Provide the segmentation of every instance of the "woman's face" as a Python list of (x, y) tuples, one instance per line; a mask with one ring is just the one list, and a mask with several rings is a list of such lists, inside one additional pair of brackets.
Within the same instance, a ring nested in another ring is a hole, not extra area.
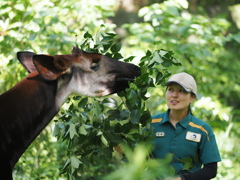
[(193, 102), (196, 97), (195, 96), (191, 96), (191, 93), (186, 92), (183, 87), (179, 85), (176, 83), (170, 83), (172, 84), (168, 85), (166, 93), (166, 101), (169, 109), (179, 111), (188, 111), (188, 108), (189, 104)]

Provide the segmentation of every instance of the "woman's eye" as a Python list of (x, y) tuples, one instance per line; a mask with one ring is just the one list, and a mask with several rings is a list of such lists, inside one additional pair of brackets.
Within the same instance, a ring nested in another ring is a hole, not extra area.
[(186, 90), (182, 89), (180, 89), (179, 92), (184, 93), (186, 93)]

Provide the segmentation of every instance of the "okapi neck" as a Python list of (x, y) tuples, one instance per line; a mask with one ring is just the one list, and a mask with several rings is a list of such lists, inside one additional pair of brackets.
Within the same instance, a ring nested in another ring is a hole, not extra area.
[[(57, 80), (53, 81), (46, 81), (35, 71), (30, 74), (25, 78), (21, 81), (14, 87), (0, 96), (1, 102), (4, 102), (4, 107), (0, 109), (0, 113), (2, 110), (4, 116), (0, 126), (1, 147), (9, 151), (2, 152), (6, 155), (11, 159), (10, 162), (12, 168), (21, 156), (31, 143), (45, 127), (57, 113), (59, 109), (55, 106), (55, 97), (57, 89)], [(10, 122), (11, 125), (7, 132), (5, 132), (3, 126)]]

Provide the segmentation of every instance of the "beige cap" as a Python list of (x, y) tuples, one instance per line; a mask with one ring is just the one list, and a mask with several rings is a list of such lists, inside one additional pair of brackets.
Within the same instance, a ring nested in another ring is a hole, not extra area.
[(191, 92), (195, 94), (197, 97), (197, 85), (195, 79), (190, 75), (184, 72), (176, 74), (175, 74), (171, 76), (166, 84), (167, 87), (170, 83), (176, 83), (182, 86), (187, 92)]

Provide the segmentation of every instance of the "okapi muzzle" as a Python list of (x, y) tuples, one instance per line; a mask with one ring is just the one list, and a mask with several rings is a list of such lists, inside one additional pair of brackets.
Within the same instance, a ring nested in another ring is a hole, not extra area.
[(71, 54), (65, 55), (41, 55), (26, 51), (17, 53), (17, 58), (30, 74), (27, 76), (11, 89), (1, 95), (0, 96), (0, 180), (12, 180), (12, 169), (18, 160), (31, 143), (39, 134), (57, 113), (68, 96), (73, 93), (78, 93), (79, 95), (96, 97), (109, 95), (123, 90), (128, 87), (128, 83), (133, 81), (136, 77), (140, 76), (140, 68), (132, 64), (118, 61), (97, 53), (91, 53), (85, 52), (74, 46)]

